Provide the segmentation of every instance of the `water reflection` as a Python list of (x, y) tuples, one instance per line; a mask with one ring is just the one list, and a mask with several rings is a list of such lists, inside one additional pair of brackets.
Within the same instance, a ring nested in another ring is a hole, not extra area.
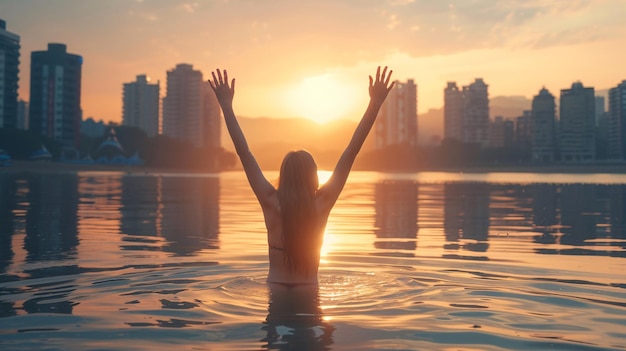
[(122, 189), (120, 210), (121, 214), (121, 232), (131, 236), (125, 238), (124, 250), (152, 250), (154, 241), (142, 239), (139, 237), (161, 237), (168, 239), (160, 249), (178, 256), (188, 256), (206, 248), (219, 248), (217, 240), (219, 224), (219, 178), (145, 177), (137, 177), (129, 176), (122, 178), (121, 185)]
[(610, 234), (612, 238), (617, 238), (626, 239), (626, 186), (616, 187), (614, 190), (604, 185), (605, 192), (608, 192), (609, 204), (609, 214)]
[(27, 179), (29, 189), (27, 199), (29, 206), (25, 219), (26, 225), (26, 237), (24, 241), (24, 246), (28, 253), (26, 262), (57, 260), (73, 258), (76, 254), (76, 249), (79, 243), (78, 234), (78, 204), (79, 200), (78, 185), (78, 176), (74, 174), (50, 174), (45, 176), (32, 174)]
[(156, 228), (168, 242), (163, 249), (168, 252), (183, 256), (192, 254), (205, 248), (214, 249), (219, 249), (218, 235), (219, 225), (219, 178), (215, 177), (201, 178), (189, 178), (165, 177), (159, 179), (157, 193), (160, 199), (158, 222)]
[(412, 239), (407, 241), (383, 240), (376, 240), (375, 247), (379, 249), (415, 250), (417, 246), (418, 220), (418, 203), (417, 199), (418, 189), (418, 185), (412, 181), (383, 181), (385, 182), (375, 184), (375, 233), (377, 239)]
[(595, 209), (600, 210), (597, 206), (596, 191), (596, 187), (588, 184), (568, 184), (562, 186), (560, 190), (561, 213), (562, 235), (560, 242), (567, 245), (582, 245), (586, 240), (596, 238), (596, 231), (597, 227), (596, 218), (598, 214)]
[(446, 183), (444, 186), (444, 221), (443, 225), (446, 241), (453, 244), (446, 245), (446, 249), (459, 249), (458, 242), (461, 238), (475, 240), (475, 242), (468, 242), (463, 247), (469, 251), (486, 252), (489, 246), (487, 242), (489, 233), (490, 219), (490, 185), (486, 183)]
[[(78, 252), (93, 252), (93, 242), (115, 243), (119, 250), (107, 252), (107, 259), (118, 260), (126, 256), (119, 251), (159, 251), (171, 256), (194, 256), (206, 249), (220, 249), (220, 177), (205, 177), (108, 174), (60, 174), (0, 173), (0, 281), (15, 280), (19, 264), (50, 262), (67, 267), (80, 266), (76, 261)], [(372, 231), (376, 238), (373, 244), (376, 249), (397, 250), (399, 255), (414, 255), (417, 248), (417, 236), (421, 226), (428, 240), (439, 240), (438, 246), (448, 250), (461, 250), (485, 254), (502, 234), (536, 233), (516, 240), (527, 240), (537, 253), (570, 254), (624, 255), (614, 250), (598, 250), (600, 245), (626, 248), (626, 184), (497, 184), (477, 182), (451, 182), (440, 184), (418, 184), (410, 179), (351, 185), (365, 187), (369, 195), (374, 184), (373, 226)], [(351, 204), (358, 212), (369, 213), (371, 205), (358, 202)], [(586, 251), (547, 247), (547, 245), (585, 246)], [(93, 240), (87, 250), (81, 251), (85, 241)]]
[(16, 201), (16, 189), (17, 185), (15, 177), (16, 176), (10, 175), (6, 177), (0, 177), (0, 273), (4, 273), (12, 260), (14, 255), (12, 248), (12, 238), (14, 230), (13, 212)]
[(315, 286), (288, 287), (278, 284), (270, 284), (270, 298), (267, 317), (263, 328), (266, 332), (266, 337), (262, 340), (264, 349), (279, 350), (329, 350), (333, 342), (334, 327), (324, 320), (322, 310), (320, 306), (319, 289)]

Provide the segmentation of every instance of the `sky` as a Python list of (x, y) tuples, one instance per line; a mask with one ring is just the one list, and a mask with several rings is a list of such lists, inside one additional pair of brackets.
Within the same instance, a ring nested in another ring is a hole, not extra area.
[(7, 30), (21, 36), (20, 99), (29, 100), (30, 52), (46, 49), (50, 42), (67, 44), (68, 52), (83, 56), (82, 103), (84, 118), (120, 122), (122, 113), (122, 86), (140, 74), (147, 74), (153, 82), (160, 81), (161, 97), (166, 94), (166, 73), (180, 63), (187, 63), (202, 71), (206, 80), (215, 68), (227, 69), (231, 77), (236, 77), (235, 110), (238, 115), (249, 117), (303, 117), (323, 122), (338, 118), (360, 118), (368, 102), (368, 77), (380, 65), (393, 69), (393, 78), (402, 81), (413, 78), (418, 87), (418, 114), (443, 105), (443, 90), (449, 80), (466, 86), (479, 76), (488, 84), (490, 96), (524, 96), (531, 99), (544, 86), (557, 96), (576, 80), (603, 91), (626, 79), (626, 0), (213, 0), (0, 0), (0, 18), (7, 22)]

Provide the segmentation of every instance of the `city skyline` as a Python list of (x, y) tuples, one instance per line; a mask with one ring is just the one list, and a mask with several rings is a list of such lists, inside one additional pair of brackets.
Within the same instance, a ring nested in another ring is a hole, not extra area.
[[(31, 52), (45, 49), (48, 43), (63, 43), (84, 58), (83, 116), (121, 123), (122, 100), (119, 86), (140, 74), (146, 74), (156, 81), (165, 81), (166, 70), (179, 63), (191, 63), (207, 76), (217, 67), (227, 68), (239, 81), (235, 107), (239, 115), (253, 117), (303, 117), (321, 120), (345, 117), (354, 119), (361, 116), (367, 100), (367, 76), (376, 65), (387, 65), (394, 69), (394, 79), (403, 80), (413, 77), (420, 88), (420, 113), (443, 106), (441, 91), (448, 81), (472, 81), (479, 76), (489, 83), (491, 96), (521, 95), (530, 98), (542, 87), (558, 92), (577, 80), (602, 91), (619, 84), (626, 74), (618, 56), (606, 54), (621, 46), (626, 29), (622, 20), (626, 7), (619, 0), (583, 1), (554, 4), (537, 0), (517, 4), (501, 1), (466, 2), (454, 1), (444, 4), (423, 1), (357, 2), (353, 1), (302, 3), (275, 1), (261, 5), (246, 2), (114, 1), (88, 3), (72, 0), (37, 2), (27, 0), (1, 3), (0, 10), (9, 30), (21, 37), (19, 97), (27, 100), (29, 85), (28, 69)], [(313, 108), (320, 105), (329, 106), (324, 109)]]

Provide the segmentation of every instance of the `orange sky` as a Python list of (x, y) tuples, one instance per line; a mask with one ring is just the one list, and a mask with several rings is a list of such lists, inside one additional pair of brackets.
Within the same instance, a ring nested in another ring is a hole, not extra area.
[(82, 106), (86, 117), (120, 122), (122, 84), (134, 80), (136, 75), (145, 74), (161, 82), (161, 94), (165, 95), (165, 73), (179, 63), (191, 63), (208, 78), (211, 70), (217, 67), (227, 68), (237, 79), (235, 110), (241, 116), (304, 117), (325, 121), (333, 118), (361, 116), (367, 101), (367, 77), (378, 64), (392, 66), (396, 80), (414, 79), (418, 85), (418, 111), (442, 106), (445, 83), (452, 80), (464, 86), (480, 76), (490, 85), (490, 96), (521, 95), (531, 98), (543, 85), (556, 95), (577, 80), (597, 89), (607, 89), (626, 79), (623, 51), (626, 45), (626, 0), (529, 0), (525, 1), (503, 0), (386, 0), (250, 1), (246, 0), (181, 1), (169, 0), (117, 0), (95, 1), (71, 0), (9, 0), (0, 2), (0, 17), (7, 22), (7, 30), (21, 36), (20, 98), (29, 100), (30, 52), (46, 49), (49, 42), (66, 43), (70, 52), (84, 56)]

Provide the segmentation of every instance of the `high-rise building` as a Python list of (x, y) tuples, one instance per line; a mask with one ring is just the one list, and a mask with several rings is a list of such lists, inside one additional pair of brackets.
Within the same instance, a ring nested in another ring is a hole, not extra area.
[(505, 146), (507, 141), (505, 137), (505, 119), (501, 116), (496, 116), (494, 120), (490, 123), (489, 136), (488, 146), (494, 148), (500, 148)]
[(418, 127), (417, 122), (417, 86), (412, 78), (405, 83), (396, 81), (394, 88), (390, 92), (388, 96), (380, 110), (378, 120), (376, 124), (376, 148), (379, 149), (392, 145), (402, 145), (417, 146)]
[(605, 97), (603, 96), (595, 96), (595, 116), (596, 126), (598, 126), (606, 110), (605, 109)]
[(462, 91), (463, 99), (463, 142), (486, 145), (488, 141), (489, 127), (489, 108), (488, 87), (481, 78), (477, 78), (474, 82), (467, 86), (464, 86)]
[(463, 96), (461, 91), (457, 86), (455, 82), (448, 82), (447, 86), (444, 90), (444, 139), (451, 140), (463, 141)]
[(555, 98), (547, 89), (542, 88), (532, 101), (532, 108), (531, 112), (532, 118), (532, 156), (533, 160), (543, 162), (554, 162), (556, 154), (556, 109)]
[(504, 122), (504, 145), (505, 147), (510, 146), (512, 145), (514, 140), (515, 134), (515, 124), (513, 120), (509, 119), (505, 119)]
[(204, 145), (213, 148), (221, 148), (221, 110), (219, 103), (215, 94), (208, 81), (203, 83), (203, 98), (204, 124)]
[(560, 146), (561, 160), (565, 162), (590, 161), (596, 159), (595, 116), (595, 95), (594, 88), (590, 87), (585, 87), (579, 82), (575, 82), (570, 89), (565, 89), (561, 90), (560, 104)]
[(136, 82), (126, 83), (123, 84), (123, 116), (122, 121), (123, 125), (132, 126), (142, 129), (148, 136), (152, 137), (159, 134), (159, 103), (160, 85), (158, 81), (156, 84), (150, 84), (150, 79), (145, 75), (136, 75)]
[(614, 159), (624, 159), (626, 156), (626, 79), (615, 87), (609, 90), (608, 129), (608, 157)]
[(517, 145), (525, 147), (531, 147), (532, 129), (532, 115), (530, 110), (524, 110), (522, 116), (518, 116), (515, 121), (515, 140)]
[(65, 44), (49, 43), (47, 51), (35, 51), (31, 53), (31, 63), (29, 121), (29, 128), (33, 131), (61, 142), (66, 147), (78, 147), (80, 132), (80, 125), (82, 117), (81, 102), (81, 77), (83, 58), (78, 55), (68, 53)]
[(20, 37), (17, 35), (6, 30), (6, 22), (0, 19), (0, 127), (4, 127), (15, 128), (17, 124), (18, 104), (19, 63), (20, 51)]
[(163, 99), (163, 134), (171, 137), (190, 142), (197, 147), (210, 146), (220, 146), (220, 117), (219, 106), (214, 93), (207, 82), (203, 82), (203, 76), (201, 71), (193, 69), (191, 64), (178, 64), (176, 68), (167, 72), (167, 84), (166, 95)]
[(19, 101), (18, 99), (17, 113), (16, 129), (28, 130), (29, 129), (28, 124), (28, 113), (29, 115), (28, 109), (29, 105), (26, 101), (20, 99)]

